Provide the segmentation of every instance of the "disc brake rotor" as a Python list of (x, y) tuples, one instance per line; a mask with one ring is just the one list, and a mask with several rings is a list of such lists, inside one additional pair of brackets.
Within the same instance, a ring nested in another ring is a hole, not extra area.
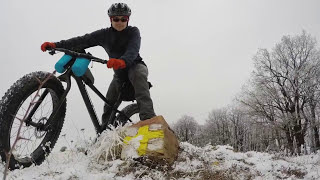
[[(46, 133), (46, 131), (43, 131), (38, 128), (35, 128), (35, 133), (34, 133), (36, 138), (42, 138)], [(39, 119), (38, 124), (41, 124), (42, 126), (45, 125), (48, 120), (47, 117), (41, 117), (43, 118)]]

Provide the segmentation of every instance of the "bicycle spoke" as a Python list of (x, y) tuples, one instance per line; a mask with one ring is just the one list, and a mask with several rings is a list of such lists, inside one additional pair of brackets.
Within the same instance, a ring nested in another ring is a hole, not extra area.
[(27, 142), (21, 142), (20, 145), (21, 147), (23, 145), (24, 148), (23, 149), (19, 151), (19, 155), (21, 156), (22, 154), (24, 156), (23, 152), (24, 152), (27, 147)]
[[(32, 126), (28, 127), (24, 125), (23, 124), (22, 130), (20, 134), (20, 136), (30, 140), (20, 140), (18, 147), (16, 150), (16, 154), (20, 157), (27, 157), (37, 148), (38, 148), (42, 141), (42, 138), (37, 138), (36, 134), (34, 133), (39, 133), (39, 136), (40, 135), (47, 132), (41, 132), (43, 131), (36, 132), (35, 127)], [(53, 108), (52, 103), (52, 96), (48, 96), (43, 99), (43, 101), (40, 105), (36, 110), (33, 115), (32, 120), (34, 122), (40, 122), (41, 117), (42, 118), (49, 118), (49, 117), (52, 113)], [(17, 114), (18, 117), (22, 117), (26, 114), (26, 110), (25, 106), (31, 104), (28, 102), (24, 102), (19, 111)], [(19, 128), (20, 124), (21, 123), (17, 120), (13, 122), (16, 127), (17, 125), (16, 129), (12, 128), (13, 132), (11, 138), (13, 138), (17, 136), (18, 126)], [(33, 93), (30, 97), (29, 99), (31, 100), (34, 98), (35, 94)], [(37, 96), (34, 101), (36, 102), (39, 98)], [(40, 94), (44, 93), (41, 89)], [(44, 121), (42, 121), (42, 123), (47, 123)]]

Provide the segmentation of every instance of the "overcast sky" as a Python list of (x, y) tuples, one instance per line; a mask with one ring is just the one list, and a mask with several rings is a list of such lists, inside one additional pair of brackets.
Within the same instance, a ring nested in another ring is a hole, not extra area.
[[(129, 24), (140, 29), (142, 40), (140, 53), (149, 68), (149, 79), (154, 85), (151, 91), (156, 113), (163, 116), (170, 124), (185, 114), (192, 116), (203, 125), (210, 111), (216, 108), (225, 107), (232, 103), (232, 99), (240, 92), (242, 86), (248, 79), (253, 69), (253, 63), (252, 58), (259, 48), (272, 48), (279, 41), (283, 35), (298, 35), (304, 30), (320, 40), (320, 0), (188, 0), (128, 0), (123, 2), (127, 3), (132, 9), (132, 14)], [(62, 56), (60, 55), (52, 56), (40, 51), (40, 45), (45, 41), (57, 41), (77, 36), (110, 26), (107, 10), (111, 4), (119, 1), (103, 0), (57, 0), (53, 1), (33, 0), (26, 1), (20, 0), (1, 0), (0, 5), (0, 48), (1, 52), (0, 93), (2, 97), (6, 90), (18, 79), (27, 73), (40, 70), (52, 72), (56, 61)], [(76, 86), (72, 87), (71, 94), (68, 98), (67, 126), (88, 127), (93, 127)], [(100, 64), (94, 64), (91, 70), (95, 76), (97, 87), (105, 94), (112, 77), (113, 71)], [(100, 46), (88, 49), (93, 55), (107, 59), (107, 55)], [(102, 101), (92, 96), (98, 113), (102, 112)]]

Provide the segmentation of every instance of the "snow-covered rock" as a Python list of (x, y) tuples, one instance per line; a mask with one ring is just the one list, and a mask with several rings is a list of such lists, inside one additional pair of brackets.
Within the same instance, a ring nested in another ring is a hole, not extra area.
[(177, 158), (178, 154), (179, 147), (179, 143), (176, 136), (162, 116), (156, 116), (152, 118), (144, 121), (141, 121), (129, 127), (125, 131), (125, 135), (123, 147), (121, 155), (122, 159), (132, 158), (136, 158), (140, 157), (148, 159), (149, 163), (156, 164), (168, 164), (172, 165)]

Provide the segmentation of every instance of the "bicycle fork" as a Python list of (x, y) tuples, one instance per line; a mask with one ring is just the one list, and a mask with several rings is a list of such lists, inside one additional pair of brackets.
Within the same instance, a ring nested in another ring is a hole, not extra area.
[[(28, 115), (25, 121), (26, 125), (28, 126), (30, 125), (37, 128), (38, 130), (43, 131), (48, 131), (50, 127), (50, 123), (45, 124), (33, 122), (32, 119), (32, 117), (42, 102), (48, 94), (49, 92), (50, 91), (46, 88), (44, 92), (43, 92), (38, 100), (34, 105), (34, 106)], [(58, 77), (61, 81), (63, 81), (67, 83), (67, 87), (60, 99), (58, 105), (59, 106), (53, 107), (53, 109), (52, 113), (50, 116), (48, 120), (48, 122), (51, 122), (53, 118), (54, 119), (56, 115), (60, 109), (63, 103), (65, 102), (66, 98), (67, 95), (71, 88), (71, 80), (70, 76), (71, 70), (69, 69), (66, 73)]]

